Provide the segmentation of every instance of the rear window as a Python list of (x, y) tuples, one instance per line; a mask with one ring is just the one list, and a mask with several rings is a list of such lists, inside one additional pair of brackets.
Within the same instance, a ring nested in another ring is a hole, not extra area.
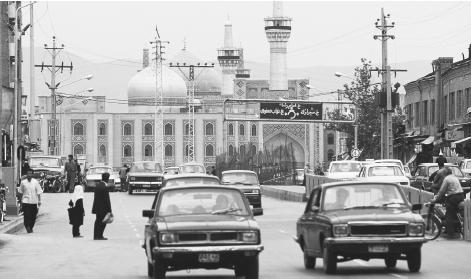
[(132, 167), (131, 168), (130, 172), (162, 172), (162, 169), (159, 163), (149, 162), (137, 162), (139, 163), (134, 163)]
[(171, 179), (170, 179), (165, 183), (166, 187), (184, 186), (191, 185), (220, 185), (219, 180), (218, 178), (209, 176), (210, 177), (182, 177)]
[(222, 175), (221, 183), (226, 184), (240, 184), (253, 185), (257, 185), (258, 183), (258, 178), (256, 174), (252, 173), (227, 173)]
[(372, 177), (375, 176), (403, 176), (402, 169), (401, 171), (400, 167), (394, 166), (373, 166), (375, 167), (370, 167), (368, 171), (368, 176)]
[(335, 172), (359, 172), (361, 167), (361, 164), (358, 162), (332, 162), (331, 164), (331, 168), (330, 172), (334, 173)]

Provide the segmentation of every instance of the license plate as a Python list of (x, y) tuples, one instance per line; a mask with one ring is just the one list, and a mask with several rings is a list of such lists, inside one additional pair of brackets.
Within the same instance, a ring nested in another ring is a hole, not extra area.
[(219, 254), (207, 253), (203, 253), (205, 254), (199, 254), (198, 261), (202, 263), (215, 263), (219, 262), (220, 256), (219, 258)]
[(143, 184), (142, 186), (146, 188), (148, 188), (152, 185), (148, 184)]
[(369, 245), (368, 247), (368, 251), (371, 253), (385, 253), (389, 251), (389, 247), (386, 245)]

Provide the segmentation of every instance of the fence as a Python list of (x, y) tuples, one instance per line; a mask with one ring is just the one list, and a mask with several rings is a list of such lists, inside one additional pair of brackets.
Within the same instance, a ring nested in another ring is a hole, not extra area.
[(470, 199), (466, 199), (468, 200), (465, 200), (464, 209), (463, 236), (464, 240), (471, 241), (471, 201)]

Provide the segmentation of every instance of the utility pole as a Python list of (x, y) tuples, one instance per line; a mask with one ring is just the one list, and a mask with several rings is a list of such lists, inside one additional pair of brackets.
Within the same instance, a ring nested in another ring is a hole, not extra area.
[[(34, 114), (34, 110), (36, 103), (36, 94), (35, 90), (34, 73), (34, 31), (35, 27), (33, 26), (34, 22), (34, 18), (33, 7), (35, 5), (30, 5), (30, 101), (30, 118), (32, 118)], [(31, 127), (28, 128), (31, 129)]]
[[(187, 163), (195, 160), (194, 150), (195, 140), (194, 125), (195, 127), (195, 95), (195, 68), (210, 68), (214, 67), (214, 63), (201, 62), (196, 65), (183, 63), (184, 64), (176, 63), (176, 65), (169, 63), (170, 67), (177, 67), (187, 80), (188, 96), (188, 123), (189, 127), (188, 137), (188, 152)], [(189, 73), (187, 77), (183, 70), (185, 68), (189, 68)], [(184, 152), (186, 153), (186, 149)]]
[(55, 92), (58, 87), (60, 83), (56, 83), (56, 75), (59, 70), (63, 72), (64, 69), (70, 69), (71, 72), (73, 68), (72, 61), (70, 66), (65, 66), (63, 62), (59, 65), (56, 65), (56, 56), (64, 49), (64, 45), (62, 43), (61, 47), (57, 47), (56, 42), (56, 38), (57, 37), (53, 36), (53, 46), (48, 48), (47, 44), (44, 45), (45, 49), (51, 54), (51, 58), (52, 60), (50, 65), (45, 65), (44, 62), (40, 65), (34, 65), (41, 68), (41, 73), (46, 67), (51, 73), (51, 82), (50, 84), (46, 82), (46, 84), (51, 91), (52, 103), (52, 117), (51, 121), (52, 129), (52, 138), (51, 145), (49, 149), (49, 154), (54, 155), (58, 155), (59, 151), (56, 148), (56, 136), (58, 133), (57, 129), (58, 127), (56, 117), (57, 119), (57, 113), (56, 109), (57, 105), (56, 100), (56, 94)]
[(382, 45), (382, 68), (373, 70), (371, 71), (376, 71), (382, 75), (382, 90), (383, 94), (386, 93), (386, 102), (384, 108), (382, 108), (381, 117), (381, 159), (388, 159), (393, 158), (393, 142), (392, 119), (392, 114), (394, 110), (392, 103), (391, 92), (391, 71), (398, 72), (402, 72), (407, 70), (391, 70), (391, 68), (388, 64), (387, 51), (387, 39), (395, 39), (395, 35), (388, 35), (388, 30), (393, 28), (395, 24), (393, 21), (389, 26), (387, 21), (391, 15), (387, 14), (385, 17), (384, 8), (381, 8), (381, 19), (377, 19), (375, 26), (381, 31), (381, 35), (374, 35), (374, 39), (381, 39)]

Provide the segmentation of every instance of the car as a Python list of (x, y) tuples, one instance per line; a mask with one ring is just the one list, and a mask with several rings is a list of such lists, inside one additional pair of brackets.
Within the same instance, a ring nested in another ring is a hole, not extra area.
[(296, 223), (296, 235), (295, 239), (303, 252), (305, 269), (315, 269), (316, 258), (323, 258), (323, 268), (326, 273), (335, 273), (337, 269), (337, 263), (357, 259), (367, 260), (372, 259), (384, 259), (385, 265), (389, 268), (395, 267), (398, 260), (407, 260), (408, 267), (411, 272), (419, 272), (421, 265), (421, 247), (425, 240), (425, 223), (420, 215), (413, 212), (422, 208), (421, 204), (413, 205), (409, 203), (399, 185), (385, 182), (349, 182), (344, 181), (323, 184), (312, 191), (303, 213)]
[(373, 164), (370, 164), (362, 167), (358, 176), (358, 180), (365, 181), (371, 181), (390, 182), (397, 183), (403, 186), (410, 186), (410, 180), (406, 177), (404, 172), (398, 165), (389, 163), (377, 163)]
[(406, 177), (410, 179), (411, 178), (412, 178), (411, 172), (409, 166), (404, 166), (404, 170)]
[(352, 178), (356, 178), (361, 168), (361, 163), (358, 161), (348, 160), (345, 160), (341, 161), (332, 161), (330, 164), (328, 172), (326, 174), (327, 177), (342, 180), (351, 180)]
[(44, 191), (49, 192), (58, 192), (63, 190), (63, 186), (65, 181), (65, 167), (62, 158), (59, 156), (33, 155), (28, 158), (28, 163), (33, 172), (33, 178), (37, 179), (41, 184)]
[(149, 210), (143, 210), (143, 218), (148, 216), (149, 220), (145, 227), (144, 247), (147, 258), (148, 276), (159, 279), (164, 278), (168, 271), (186, 270), (198, 268), (213, 269), (222, 268), (234, 269), (236, 276), (244, 276), (249, 279), (259, 278), (259, 254), (265, 249), (261, 243), (260, 229), (253, 216), (261, 213), (256, 210), (251, 210), (240, 189), (224, 186), (184, 186), (182, 187), (166, 187), (161, 189), (154, 207)]
[(110, 191), (113, 191), (120, 188), (120, 181), (119, 174), (118, 176), (111, 166), (92, 166), (88, 168), (85, 178), (83, 182), (85, 191), (94, 191), (96, 184), (102, 180), (102, 173), (109, 172), (110, 176), (107, 186)]
[(395, 164), (401, 168), (402, 169), (404, 169), (404, 166), (401, 160), (397, 159), (377, 159), (379, 160), (374, 160), (374, 163), (382, 163)]
[(174, 175), (178, 174), (179, 170), (179, 167), (167, 167), (165, 170), (164, 174), (173, 175)]
[(178, 174), (191, 173), (201, 173), (206, 174), (206, 169), (203, 164), (201, 164), (194, 162), (189, 162), (191, 163), (186, 163), (179, 166)]
[(127, 175), (127, 180), (128, 194), (132, 195), (135, 190), (147, 190), (145, 191), (154, 190), (158, 190), (162, 187), (163, 179), (163, 172), (160, 163), (151, 161), (139, 161), (137, 162), (133, 162), (130, 170)]
[(296, 169), (295, 171), (296, 175), (295, 184), (300, 185), (302, 185), (303, 181), (304, 181), (305, 169)]
[(239, 188), (243, 191), (249, 202), (254, 208), (262, 208), (261, 189), (257, 174), (255, 172), (246, 170), (230, 170), (228, 171), (223, 171), (221, 175), (221, 184), (226, 185), (234, 186)]
[(196, 173), (194, 174), (187, 174), (167, 176), (165, 178), (162, 187), (174, 187), (192, 185), (221, 185), (220, 179), (216, 176)]
[(471, 177), (471, 159), (463, 159), (458, 165), (466, 177)]
[[(410, 180), (411, 182), (411, 186), (415, 188), (432, 192), (435, 191), (432, 189), (433, 181), (430, 181), (430, 177), (433, 173), (439, 169), (437, 163), (421, 163), (417, 168), (414, 174)], [(458, 166), (450, 163), (445, 163), (445, 166), (451, 168), (452, 172), (459, 180), (464, 192), (466, 193), (470, 192), (471, 188), (471, 177), (466, 177)]]

